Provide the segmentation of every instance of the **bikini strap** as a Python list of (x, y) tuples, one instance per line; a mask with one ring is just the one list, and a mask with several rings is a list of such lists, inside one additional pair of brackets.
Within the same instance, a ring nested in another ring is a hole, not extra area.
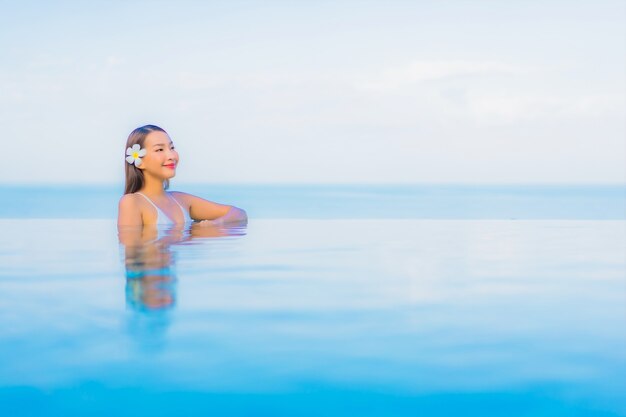
[(177, 199), (173, 197), (170, 193), (167, 193), (168, 196), (176, 202), (183, 211), (183, 212), (185, 211), (181, 204), (177, 201)]
[(169, 193), (166, 194), (175, 201), (179, 206), (180, 207), (183, 214), (183, 217), (186, 219), (190, 219), (190, 217), (188, 213), (184, 208), (178, 201), (174, 196)]
[(154, 206), (157, 211), (161, 211), (160, 210), (148, 197), (143, 194), (139, 192), (136, 192), (136, 194), (138, 194), (142, 196), (152, 205)]

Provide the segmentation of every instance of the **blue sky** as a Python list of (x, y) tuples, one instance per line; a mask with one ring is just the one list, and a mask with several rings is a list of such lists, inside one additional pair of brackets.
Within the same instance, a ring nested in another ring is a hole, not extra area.
[(9, 156), (0, 167), (0, 183), (119, 183), (123, 181), (124, 143), (130, 130), (145, 123), (158, 124), (169, 132), (181, 155), (178, 182), (267, 183), (626, 183), (626, 7), (624, 1), (422, 1), (216, 2), (185, 1), (75, 2), (0, 2), (0, 120), (3, 148)]

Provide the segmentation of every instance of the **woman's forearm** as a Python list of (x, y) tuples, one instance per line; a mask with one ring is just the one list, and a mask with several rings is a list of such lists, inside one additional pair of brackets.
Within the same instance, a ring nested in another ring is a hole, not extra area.
[(225, 215), (218, 218), (212, 220), (213, 224), (218, 226), (228, 224), (247, 224), (247, 213), (243, 210), (233, 206), (232, 206)]

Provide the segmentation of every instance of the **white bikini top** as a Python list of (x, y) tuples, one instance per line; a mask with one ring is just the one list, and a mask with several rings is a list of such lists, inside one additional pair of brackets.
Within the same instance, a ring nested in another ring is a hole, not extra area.
[[(156, 209), (157, 213), (157, 220), (156, 224), (163, 225), (172, 225), (177, 224), (172, 220), (155, 204), (146, 196), (139, 192), (135, 192), (142, 196)], [(187, 210), (185, 210), (179, 202), (172, 196), (166, 192), (166, 194), (169, 198), (173, 199), (180, 208), (184, 215), (185, 223), (189, 223), (193, 221), (190, 216)]]

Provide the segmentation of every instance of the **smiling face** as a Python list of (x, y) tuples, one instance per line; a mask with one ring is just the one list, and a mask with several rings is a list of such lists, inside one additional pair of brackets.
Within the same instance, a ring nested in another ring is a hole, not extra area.
[(159, 131), (153, 131), (147, 135), (143, 146), (146, 151), (146, 155), (142, 158), (142, 162), (138, 168), (142, 170), (145, 175), (149, 175), (164, 180), (169, 179), (175, 176), (175, 170), (179, 160), (179, 156), (170, 138), (165, 132)]

